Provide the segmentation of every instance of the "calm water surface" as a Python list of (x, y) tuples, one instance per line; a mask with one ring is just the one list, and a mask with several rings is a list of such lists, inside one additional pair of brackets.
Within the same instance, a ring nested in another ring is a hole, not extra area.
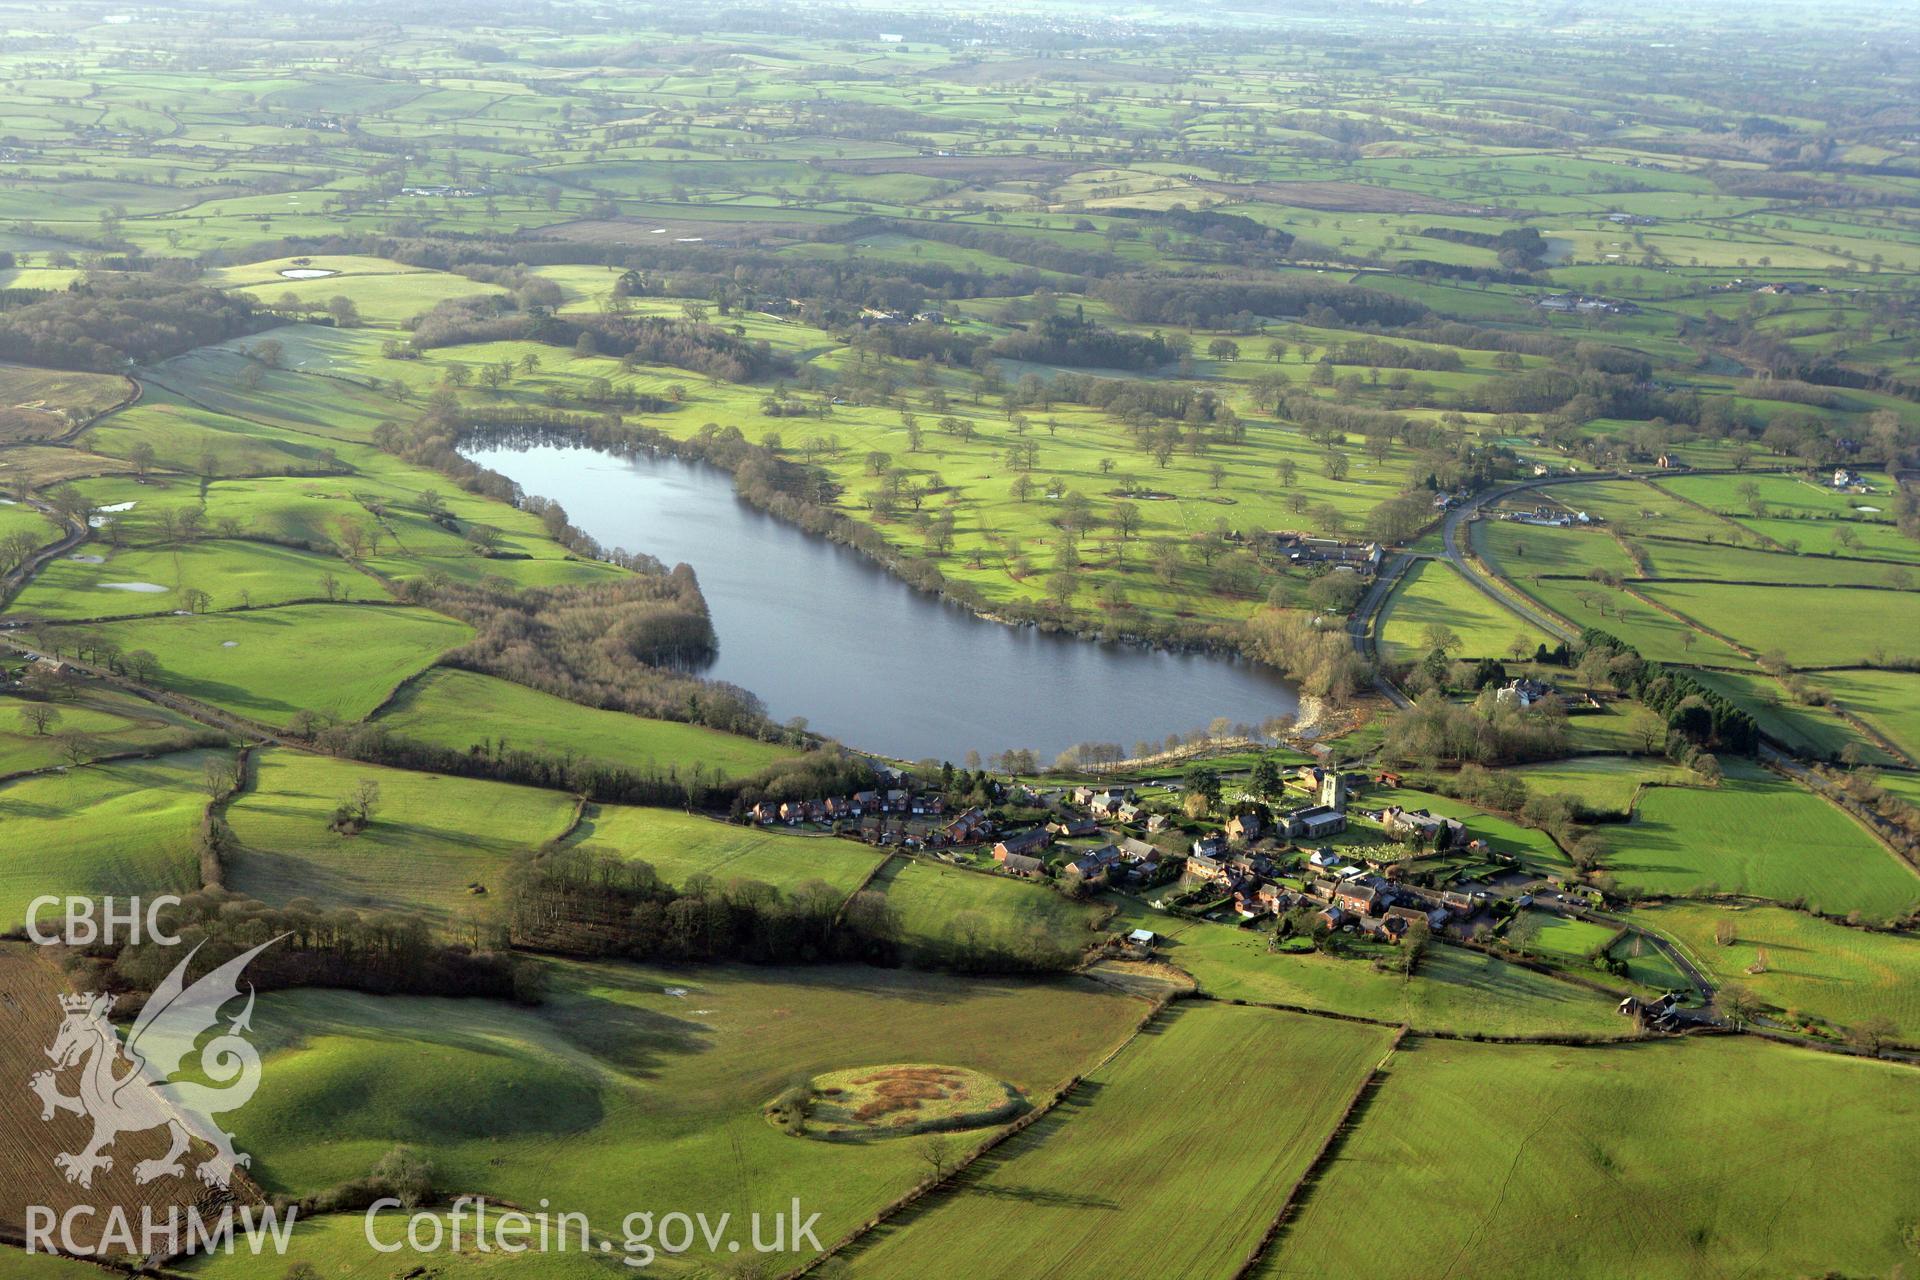
[(735, 495), (730, 476), (717, 468), (669, 457), (622, 458), (583, 447), (545, 445), (471, 448), (466, 456), (565, 506), (573, 522), (603, 544), (693, 566), (719, 636), (719, 659), (703, 673), (754, 691), (777, 720), (803, 715), (811, 727), (857, 747), (909, 759), (961, 759), (969, 749), (989, 755), (1010, 747), (1034, 749), (1047, 762), (1062, 749), (1087, 740), (1132, 744), (1204, 726), (1217, 716), (1250, 723), (1297, 710), (1297, 693), (1278, 676), (1234, 659), (1157, 652), (996, 624), (912, 589), (858, 553), (805, 533), (753, 508)]

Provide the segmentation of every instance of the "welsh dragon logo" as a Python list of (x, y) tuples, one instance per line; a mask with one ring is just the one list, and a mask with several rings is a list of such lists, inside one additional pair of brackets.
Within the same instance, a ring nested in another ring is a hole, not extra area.
[[(257, 1089), (261, 1073), (260, 1054), (247, 1039), (255, 992), (248, 984), (245, 1008), (199, 1053), (199, 1073), (212, 1083), (173, 1080), (205, 1031), (217, 1025), (220, 1008), (239, 995), (239, 976), (250, 961), (281, 938), (275, 938), (229, 961), (189, 986), (184, 981), (197, 946), (154, 991), (122, 1044), (107, 1019), (114, 997), (98, 994), (60, 997), (64, 1019), (47, 1054), (56, 1067), (34, 1074), (28, 1085), (41, 1098), (43, 1122), (62, 1112), (92, 1119), (92, 1139), (78, 1152), (58, 1154), (53, 1160), (69, 1181), (90, 1189), (96, 1171), (112, 1170), (110, 1151), (119, 1135), (166, 1127), (172, 1143), (162, 1158), (141, 1161), (133, 1170), (138, 1184), (187, 1173), (182, 1160), (196, 1137), (214, 1150), (194, 1171), (206, 1186), (227, 1189), (236, 1168), (250, 1165), (250, 1157), (233, 1149), (234, 1138), (210, 1117), (245, 1106)], [(60, 1093), (59, 1075), (78, 1068), (77, 1095)]]

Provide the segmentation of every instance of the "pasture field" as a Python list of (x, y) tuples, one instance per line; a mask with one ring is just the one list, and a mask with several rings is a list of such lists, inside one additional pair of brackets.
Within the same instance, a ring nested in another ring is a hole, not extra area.
[[(1920, 1042), (1920, 943), (1911, 937), (1847, 927), (1799, 912), (1764, 906), (1724, 907), (1692, 903), (1671, 903), (1635, 910), (1635, 922), (1676, 939), (1718, 985), (1743, 985), (1773, 1010), (1771, 1016), (1787, 1022), (1790, 1009), (1846, 1028), (1879, 1016), (1891, 1020), (1905, 1043)], [(1716, 932), (1724, 924), (1732, 928), (1733, 941), (1721, 946)]]
[(1538, 925), (1528, 949), (1561, 965), (1577, 968), (1585, 967), (1592, 956), (1606, 947), (1619, 931), (1613, 927), (1543, 911), (1529, 910), (1520, 918)]
[(11, 499), (0, 500), (0, 540), (19, 532), (31, 534), (37, 545), (50, 544), (59, 538), (61, 531), (53, 521), (34, 508)]
[[(1869, 738), (1831, 708), (1795, 702), (1782, 683), (1761, 674), (1720, 671), (1694, 672), (1700, 683), (1718, 691), (1754, 717), (1764, 732), (1798, 754), (1829, 760), (1838, 760), (1849, 747), (1860, 753), (1863, 760), (1881, 765), (1892, 760)], [(1852, 673), (1822, 672), (1811, 678), (1823, 683), (1835, 675), (1845, 676)]]
[(885, 865), (870, 887), (881, 892), (897, 917), (905, 946), (923, 961), (937, 962), (972, 954), (990, 953), (1018, 958), (1029, 955), (1073, 955), (1098, 939), (1095, 931), (1109, 914), (1103, 906), (1075, 902), (1049, 887), (994, 874), (965, 870), (932, 860), (903, 857)]
[[(67, 735), (77, 735), (91, 757), (136, 752), (156, 753), (182, 749), (220, 735), (154, 704), (106, 686), (86, 686), (53, 705), (0, 691), (0, 776), (50, 768), (67, 762)], [(50, 708), (57, 717), (41, 733), (28, 716), (30, 708)]]
[(1629, 978), (1635, 983), (1656, 992), (1686, 993), (1693, 990), (1692, 984), (1674, 961), (1644, 933), (1629, 933), (1612, 946), (1609, 954), (1626, 964)]
[(1620, 885), (1651, 893), (1684, 896), (1718, 893), (1742, 894), (1784, 902), (1803, 901), (1833, 914), (1858, 910), (1870, 918), (1887, 919), (1906, 913), (1920, 900), (1920, 879), (1846, 814), (1811, 793), (1754, 770), (1731, 771), (1714, 790), (1654, 788), (1644, 794), (1632, 822), (1598, 829), (1604, 846), (1603, 867)]
[(1595, 568), (1624, 577), (1638, 577), (1636, 567), (1614, 539), (1601, 530), (1528, 525), (1510, 521), (1484, 520), (1472, 524), (1470, 534), (1474, 551), (1511, 578), (1525, 580), (1540, 575), (1583, 577)]
[[(1920, 1108), (1920, 1078), (1904, 1068), (1743, 1039), (1570, 1048), (1411, 1041), (1393, 1056), (1363, 1123), (1348, 1139), (1259, 1275), (1278, 1278), (1429, 1277), (1449, 1264), (1512, 1277), (1637, 1277), (1674, 1280), (1721, 1268), (1778, 1274), (1882, 1274), (1910, 1260), (1909, 1227), (1920, 1208), (1920, 1158), (1897, 1137)], [(1353, 1205), (1362, 1202), (1422, 1206), (1367, 1232), (1352, 1230)], [(1729, 1160), (1722, 1141), (1728, 1131), (1743, 1134), (1745, 1159)], [(1828, 1197), (1840, 1197), (1860, 1210), (1835, 1220)], [(1817, 1181), (1822, 1194), (1796, 1194)], [(1854, 1157), (1835, 1165), (1835, 1149)]]
[(692, 876), (707, 876), (722, 885), (736, 879), (763, 881), (785, 891), (813, 880), (826, 882), (844, 895), (853, 891), (887, 854), (852, 841), (826, 836), (782, 833), (731, 824), (670, 809), (612, 805), (588, 805), (566, 844), (593, 851), (609, 851), (651, 864), (664, 882), (683, 887)]
[[(364, 1212), (299, 1216), (285, 1255), (269, 1260), (251, 1257), (243, 1244), (232, 1254), (203, 1255), (177, 1260), (173, 1268), (195, 1280), (277, 1280), (277, 1274), (305, 1263), (330, 1280), (388, 1280), (398, 1255), (378, 1252), (367, 1243)], [(541, 1280), (604, 1280), (621, 1273), (621, 1267), (598, 1252), (599, 1237), (592, 1237), (587, 1251), (554, 1249), (538, 1254), (507, 1254), (491, 1247), (484, 1253), (472, 1243), (473, 1219), (470, 1213), (463, 1221), (463, 1247), (456, 1251), (450, 1245), (453, 1227), (449, 1212), (437, 1214), (448, 1245), (431, 1255), (431, 1274), (449, 1280), (518, 1280), (538, 1274)], [(396, 1209), (377, 1218), (374, 1233), (383, 1244), (404, 1240), (411, 1213)], [(412, 1212), (433, 1214), (434, 1210), (420, 1209)], [(71, 1280), (62, 1274), (49, 1280)], [(421, 1239), (430, 1238), (423, 1227)], [(27, 1280), (38, 1280), (30, 1271)]]
[(219, 611), (324, 599), (330, 577), (339, 600), (388, 600), (380, 584), (335, 560), (288, 548), (252, 542), (219, 540), (182, 543), (167, 547), (127, 547), (84, 551), (49, 563), (14, 603), (21, 612), (52, 620), (66, 621), (140, 614), (163, 614), (189, 607), (188, 592), (203, 592), (208, 599), (199, 611)]
[(1791, 655), (1794, 664), (1807, 667), (1857, 665), (1875, 657), (1915, 657), (1920, 635), (1920, 593), (1809, 587), (1754, 586), (1711, 583), (1647, 583), (1641, 588), (1650, 598), (1757, 653), (1779, 652)]
[(1854, 670), (1821, 672), (1813, 678), (1819, 686), (1830, 691), (1846, 710), (1858, 716), (1902, 749), (1911, 761), (1920, 761), (1920, 674), (1909, 672)]
[[(872, 1233), (851, 1258), (847, 1273), (859, 1277), (911, 1277), (938, 1274), (956, 1257), (993, 1258), (995, 1274), (1010, 1277), (1125, 1274), (1144, 1256), (1178, 1258), (1186, 1275), (1225, 1275), (1247, 1257), (1357, 1090), (1393, 1042), (1389, 1030), (1267, 1010), (1181, 1005), (1173, 1008), (1047, 1116), (972, 1167), (945, 1194)], [(1234, 1124), (1196, 1125), (1186, 1092), (1169, 1082), (1205, 1076), (1234, 1097)], [(1118, 1206), (1150, 1207), (1152, 1212), (1115, 1213)]]
[(261, 1090), (234, 1122), (264, 1187), (306, 1193), (360, 1175), (396, 1144), (411, 1145), (434, 1162), (437, 1182), (469, 1192), (588, 1214), (598, 1235), (619, 1239), (620, 1220), (638, 1206), (704, 1205), (708, 1214), (786, 1211), (793, 1196), (823, 1216), (816, 1230), (823, 1241), (847, 1230), (919, 1180), (925, 1170), (913, 1142), (834, 1143), (787, 1136), (762, 1118), (764, 1103), (796, 1079), (859, 1066), (905, 1061), (947, 1064), (982, 1072), (1037, 1100), (1108, 1053), (1147, 1014), (1147, 1005), (1087, 980), (973, 980), (864, 968), (705, 968), (691, 972), (616, 965), (556, 965), (548, 1002), (535, 1010), (471, 1001), (297, 990), (261, 997), (255, 1023), (266, 1061)]
[(1576, 797), (1582, 806), (1593, 813), (1630, 814), (1637, 794), (1647, 785), (1686, 786), (1697, 783), (1697, 776), (1683, 766), (1670, 764), (1657, 757), (1590, 756), (1517, 767), (1511, 771), (1535, 794), (1544, 795), (1564, 794)]
[[(1670, 664), (1751, 670), (1753, 662), (1737, 648), (1619, 589), (1582, 580), (1541, 578), (1518, 580), (1517, 585), (1540, 603), (1578, 627), (1596, 627), (1609, 632), (1636, 648), (1645, 658)], [(1632, 584), (1635, 590), (1651, 590), (1663, 584), (1649, 582)]]
[[(129, 653), (145, 649), (157, 658), (156, 684), (267, 724), (286, 725), (303, 711), (342, 721), (357, 721), (373, 711), (403, 679), (432, 664), (441, 654), (469, 640), (473, 632), (465, 624), (420, 609), (339, 603), (297, 605), (232, 613), (113, 622), (97, 628)], [(349, 652), (353, 662), (342, 667), (336, 659)]]
[(0, 855), (0, 931), (23, 923), (28, 903), (41, 895), (130, 895), (190, 891), (200, 887), (199, 828), (209, 798), (202, 784), (211, 751), (188, 751), (151, 759), (99, 763), (0, 783), (0, 828), (5, 834), (5, 853)]
[(1390, 662), (1412, 662), (1424, 657), (1430, 647), (1426, 642), (1428, 627), (1443, 627), (1459, 641), (1449, 652), (1454, 658), (1512, 657), (1516, 646), (1526, 655), (1551, 638), (1484, 596), (1445, 561), (1426, 560), (1410, 569), (1383, 609), (1378, 624), (1384, 658)]
[[(239, 846), (228, 861), (228, 886), (274, 904), (304, 896), (331, 907), (416, 911), (443, 922), (464, 906), (485, 907), (511, 857), (561, 836), (572, 821), (575, 801), (562, 793), (482, 780), (439, 776), (271, 748), (252, 756), (246, 790), (229, 806), (228, 817)], [(334, 808), (354, 795), (363, 780), (378, 784), (380, 798), (371, 824), (358, 834), (344, 835), (329, 829)]]
[(435, 668), (406, 685), (378, 717), (379, 722), (404, 737), (459, 750), (488, 745), (496, 750), (523, 749), (553, 756), (587, 759), (635, 770), (738, 777), (751, 774), (792, 753), (786, 748), (693, 725), (648, 719), (621, 712), (586, 707), (494, 677), (452, 668)]
[(1236, 999), (1350, 1013), (1420, 1030), (1503, 1035), (1570, 1033), (1611, 1036), (1625, 1033), (1611, 1001), (1593, 992), (1476, 952), (1445, 946), (1432, 946), (1412, 979), (1376, 970), (1367, 958), (1335, 958), (1316, 953), (1271, 953), (1266, 933), (1155, 912), (1130, 899), (1108, 897), (1121, 905), (1111, 928), (1148, 928), (1160, 934), (1159, 957), (1193, 975), (1203, 993), (1224, 1000)]
[(86, 420), (101, 414), (129, 397), (132, 390), (126, 379), (102, 374), (47, 370), (24, 365), (0, 363), (0, 444), (56, 440)]

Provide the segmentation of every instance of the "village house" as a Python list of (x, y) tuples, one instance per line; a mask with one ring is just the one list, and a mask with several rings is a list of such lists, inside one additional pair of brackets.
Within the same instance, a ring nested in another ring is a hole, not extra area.
[(1097, 834), (1100, 829), (1096, 821), (1088, 816), (1072, 816), (1047, 823), (1046, 829), (1056, 837), (1061, 838), (1087, 837)]
[(1121, 805), (1114, 815), (1115, 819), (1122, 824), (1133, 825), (1138, 824), (1146, 813), (1137, 803), (1130, 801)]
[(1031, 856), (1048, 847), (1052, 841), (1052, 835), (1041, 827), (1006, 836), (994, 846), (993, 855), (995, 861), (1004, 862), (1010, 855), (1024, 855)]
[(1412, 839), (1440, 851), (1466, 842), (1466, 828), (1458, 819), (1435, 816), (1425, 809), (1407, 810), (1397, 806), (1390, 806), (1381, 813), (1381, 824), (1390, 837), (1401, 840)]
[(1199, 838), (1192, 842), (1191, 853), (1193, 857), (1216, 859), (1223, 857), (1226, 846), (1225, 838), (1216, 834), (1210, 834)]
[(1112, 818), (1131, 798), (1124, 790), (1106, 790), (1093, 793), (1086, 802), (1089, 812), (1099, 818)]
[(1146, 822), (1146, 829), (1151, 834), (1158, 833), (1166, 829), (1170, 822), (1169, 816), (1157, 812), (1149, 815)]
[(1495, 691), (1495, 699), (1498, 704), (1526, 709), (1541, 701), (1554, 691), (1551, 687), (1539, 681), (1523, 677), (1508, 682)]
[(996, 850), (996, 857), (1005, 871), (1010, 874), (1026, 878), (1045, 878), (1045, 864), (1038, 858), (1011, 852), (1002, 858)]
[(1297, 899), (1294, 894), (1275, 883), (1269, 882), (1261, 886), (1257, 893), (1257, 899), (1264, 911), (1277, 915), (1291, 909)]
[(991, 822), (985, 812), (977, 807), (969, 807), (946, 824), (945, 831), (949, 839), (955, 843), (965, 843), (981, 838), (990, 830)]
[(1233, 817), (1225, 824), (1225, 833), (1229, 841), (1243, 844), (1253, 842), (1259, 838), (1262, 830), (1259, 816), (1249, 813)]
[(1074, 859), (1065, 866), (1064, 873), (1067, 877), (1087, 883), (1103, 882), (1122, 860), (1121, 851), (1114, 845), (1108, 844)]
[(1337, 905), (1328, 907), (1317, 914), (1316, 919), (1325, 924), (1329, 929), (1336, 930), (1340, 928), (1346, 919), (1346, 913)]
[(1371, 916), (1383, 900), (1381, 891), (1370, 885), (1354, 881), (1341, 886), (1336, 892), (1334, 900), (1337, 906), (1358, 916)]
[(1443, 910), (1427, 910), (1419, 906), (1397, 905), (1387, 909), (1385, 916), (1386, 930), (1396, 941), (1416, 925), (1424, 925), (1430, 932), (1438, 932), (1445, 928), (1447, 913)]
[(1472, 894), (1455, 891), (1446, 891), (1441, 894), (1441, 906), (1454, 918), (1464, 920), (1471, 918), (1479, 908), (1479, 902)]
[(1377, 573), (1383, 558), (1383, 551), (1378, 543), (1357, 543), (1293, 532), (1280, 532), (1272, 535), (1276, 553), (1293, 565), (1329, 564), (1337, 571), (1353, 572), (1369, 578)]

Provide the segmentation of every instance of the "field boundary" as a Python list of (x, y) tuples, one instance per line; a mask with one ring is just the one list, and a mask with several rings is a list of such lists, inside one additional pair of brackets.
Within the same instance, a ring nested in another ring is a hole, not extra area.
[(1313, 1157), (1288, 1192), (1281, 1206), (1261, 1237), (1238, 1268), (1232, 1274), (1231, 1280), (1246, 1280), (1262, 1262), (1274, 1244), (1285, 1232), (1299, 1206), (1311, 1192), (1319, 1177), (1340, 1146), (1345, 1135), (1357, 1126), (1356, 1113), (1378, 1087), (1387, 1064), (1398, 1050), (1409, 1032), (1403, 1024), (1396, 1033), (1382, 1058), (1372, 1067), (1350, 1095), (1345, 1106), (1327, 1131)]

